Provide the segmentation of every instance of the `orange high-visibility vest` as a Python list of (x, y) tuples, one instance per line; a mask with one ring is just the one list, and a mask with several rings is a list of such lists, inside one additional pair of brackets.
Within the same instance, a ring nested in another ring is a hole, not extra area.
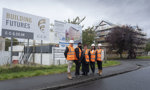
[[(79, 59), (81, 56), (81, 50), (78, 46), (77, 48), (79, 49)], [(79, 60), (78, 59), (75, 54), (75, 60)]]
[(101, 58), (102, 49), (98, 49), (97, 52), (97, 61), (102, 61)]
[(95, 50), (91, 50), (90, 52), (91, 56), (91, 62), (95, 62), (96, 51)]
[(68, 50), (67, 56), (67, 60), (75, 60), (75, 51), (73, 47), (72, 46), (68, 46), (69, 52)]
[(89, 55), (88, 54), (89, 50), (87, 50), (89, 49), (85, 50), (85, 56), (86, 62), (89, 62)]

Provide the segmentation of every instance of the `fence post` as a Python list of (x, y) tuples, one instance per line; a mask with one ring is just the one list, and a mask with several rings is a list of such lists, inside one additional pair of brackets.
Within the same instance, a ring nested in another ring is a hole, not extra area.
[(27, 57), (29, 54), (29, 38), (27, 41), (27, 52), (26, 60), (26, 64), (28, 64), (28, 59), (30, 58)]
[(41, 40), (41, 66), (42, 64), (42, 50), (43, 40)]
[(10, 61), (10, 65), (12, 65), (12, 61), (13, 57), (12, 59), (13, 53), (13, 37), (11, 37), (11, 56)]
[(58, 65), (60, 65), (60, 58), (58, 61)]
[(55, 47), (52, 47), (52, 51), (53, 57), (53, 65), (55, 65)]
[(35, 62), (35, 40), (33, 40), (33, 65)]

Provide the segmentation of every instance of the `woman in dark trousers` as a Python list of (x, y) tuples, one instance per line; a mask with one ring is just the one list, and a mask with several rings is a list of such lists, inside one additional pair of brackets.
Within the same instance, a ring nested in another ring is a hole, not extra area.
[(98, 74), (101, 75), (102, 75), (102, 62), (104, 58), (104, 53), (103, 49), (101, 49), (102, 44), (99, 43), (98, 45), (98, 49), (96, 51), (96, 59), (98, 67)]
[(87, 45), (84, 45), (84, 48), (82, 52), (81, 56), (82, 70), (83, 73), (81, 74), (87, 76), (89, 71), (89, 55), (90, 53), (88, 49), (87, 50)]
[(95, 44), (92, 44), (91, 47), (90, 54), (89, 59), (90, 57), (90, 65), (93, 75), (95, 72), (95, 67), (96, 55)]

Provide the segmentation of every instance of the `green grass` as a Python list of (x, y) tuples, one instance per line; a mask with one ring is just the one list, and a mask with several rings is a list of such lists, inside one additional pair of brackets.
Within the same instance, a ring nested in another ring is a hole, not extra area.
[(150, 59), (150, 56), (138, 56), (135, 58), (140, 59)]
[(103, 67), (106, 67), (118, 65), (121, 63), (118, 61), (105, 61), (107, 62), (103, 62)]
[[(17, 78), (28, 77), (43, 75), (54, 74), (60, 73), (67, 72), (67, 65), (57, 65), (45, 66), (41, 66), (39, 65), (35, 66), (19, 65), (15, 65), (11, 67), (6, 66), (0, 67), (0, 80), (4, 80)], [(107, 62), (103, 62), (103, 67), (105, 67), (118, 65), (121, 63), (118, 61), (105, 61)], [(73, 65), (72, 70), (73, 72), (75, 69), (75, 65)], [(96, 66), (97, 68), (97, 63)]]

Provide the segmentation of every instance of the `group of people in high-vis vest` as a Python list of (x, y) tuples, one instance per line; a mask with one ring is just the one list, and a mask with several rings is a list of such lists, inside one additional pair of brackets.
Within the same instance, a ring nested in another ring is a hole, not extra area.
[(72, 79), (71, 70), (71, 66), (72, 68), (73, 63), (75, 63), (75, 75), (78, 79), (79, 78), (80, 72), (80, 68), (82, 65), (82, 75), (83, 75), (87, 76), (89, 72), (89, 68), (90, 66), (93, 76), (95, 72), (95, 62), (97, 62), (98, 70), (98, 74), (101, 75), (102, 75), (102, 62), (104, 58), (104, 52), (101, 48), (102, 45), (100, 44), (98, 44), (98, 46), (97, 50), (95, 44), (93, 44), (91, 45), (91, 49), (88, 49), (88, 46), (86, 45), (85, 44), (82, 50), (82, 44), (80, 43), (78, 43), (78, 45), (75, 49), (73, 46), (74, 42), (75, 41), (71, 40), (68, 42), (70, 43), (68, 47), (66, 47), (66, 49), (64, 53), (65, 56), (68, 64), (67, 73), (67, 75), (68, 79)]

